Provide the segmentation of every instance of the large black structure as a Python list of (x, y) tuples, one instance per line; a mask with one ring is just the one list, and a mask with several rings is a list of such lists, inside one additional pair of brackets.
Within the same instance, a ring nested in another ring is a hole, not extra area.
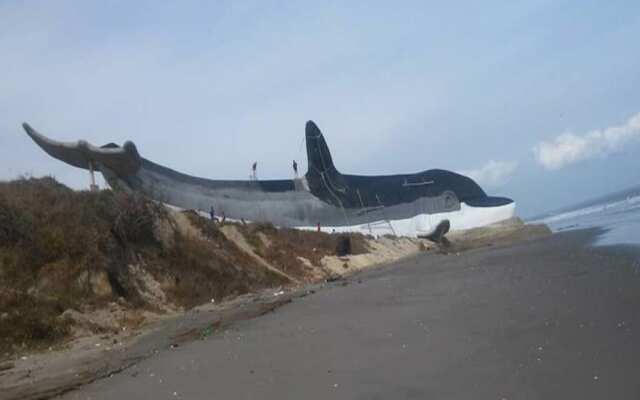
[(213, 206), (218, 213), (224, 213), (228, 219), (267, 222), (286, 227), (314, 228), (319, 224), (323, 229), (333, 231), (362, 231), (368, 233), (387, 233), (417, 236), (430, 234), (442, 220), (449, 220), (452, 229), (464, 229), (493, 223), (509, 218), (514, 214), (515, 204), (511, 199), (487, 196), (480, 186), (468, 177), (445, 170), (433, 169), (418, 173), (381, 176), (365, 176), (342, 174), (336, 168), (323, 135), (313, 121), (306, 123), (306, 139), (308, 162), (308, 171), (303, 178), (280, 180), (212, 180), (187, 175), (150, 161), (140, 156), (135, 145), (130, 141), (121, 146), (111, 143), (101, 147), (93, 146), (84, 141), (65, 143), (52, 140), (38, 133), (26, 123), (22, 125), (29, 136), (48, 154), (73, 166), (101, 172), (110, 186), (116, 190), (140, 191), (157, 200), (182, 208), (208, 210)]

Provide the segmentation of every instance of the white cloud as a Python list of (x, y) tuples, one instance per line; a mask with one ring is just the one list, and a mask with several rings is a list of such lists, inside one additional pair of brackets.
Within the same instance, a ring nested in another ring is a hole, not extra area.
[(546, 142), (542, 142), (535, 146), (533, 150), (538, 162), (548, 169), (558, 169), (570, 164), (598, 156), (604, 156), (622, 148), (627, 143), (635, 139), (640, 139), (640, 113), (636, 113), (624, 125), (610, 127), (600, 130), (595, 130), (582, 135), (578, 135), (568, 132), (562, 134), (550, 141)]
[(517, 168), (517, 162), (509, 161), (510, 162), (490, 160), (484, 165), (478, 169), (470, 170), (460, 171), (461, 174), (468, 176), (473, 179), (482, 186), (497, 187), (504, 185), (514, 173)]

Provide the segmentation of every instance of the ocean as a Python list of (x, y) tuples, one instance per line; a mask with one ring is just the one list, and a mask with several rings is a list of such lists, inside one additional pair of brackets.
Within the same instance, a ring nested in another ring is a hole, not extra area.
[(596, 227), (605, 228), (605, 233), (599, 237), (594, 244), (599, 245), (629, 244), (640, 245), (640, 185), (626, 190), (614, 193), (539, 216), (526, 222), (541, 222), (546, 224), (555, 232)]

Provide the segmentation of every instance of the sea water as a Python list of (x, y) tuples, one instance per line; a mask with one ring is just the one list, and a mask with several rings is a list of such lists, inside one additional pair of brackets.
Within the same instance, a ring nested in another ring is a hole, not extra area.
[(535, 218), (534, 222), (541, 222), (546, 224), (555, 232), (596, 227), (604, 228), (604, 233), (597, 238), (595, 245), (628, 244), (640, 244), (640, 186), (622, 192), (618, 192), (587, 202), (582, 203)]

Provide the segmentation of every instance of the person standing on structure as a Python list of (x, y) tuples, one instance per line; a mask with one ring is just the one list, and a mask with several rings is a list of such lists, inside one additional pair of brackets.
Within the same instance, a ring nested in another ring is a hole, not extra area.
[(252, 178), (253, 180), (257, 180), (257, 161), (255, 161), (252, 166)]
[(294, 160), (293, 159), (293, 164), (292, 164), (294, 172), (295, 178), (298, 178), (298, 165), (296, 161)]

